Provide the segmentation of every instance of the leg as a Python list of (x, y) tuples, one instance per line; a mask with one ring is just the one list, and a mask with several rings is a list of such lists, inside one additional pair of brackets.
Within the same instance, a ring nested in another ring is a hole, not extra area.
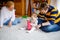
[(38, 25), (44, 22), (43, 21), (43, 20), (39, 18), (38, 19)]
[(12, 25), (16, 25), (16, 24), (20, 23), (20, 19), (18, 18), (17, 17), (14, 21), (13, 23), (12, 21)]
[(38, 25), (41, 24), (45, 22), (46, 22), (48, 21), (38, 18)]
[[(20, 23), (20, 19), (18, 18), (17, 17), (14, 21), (13, 23), (12, 21), (12, 25), (16, 25), (16, 24)], [(8, 25), (11, 20), (10, 19), (8, 20), (4, 23), (4, 25)]]
[(16, 18), (17, 23), (20, 23), (20, 18)]
[(38, 28), (42, 26), (43, 25), (39, 25), (43, 23), (43, 20), (38, 17), (38, 26), (37, 24), (36, 29), (40, 29)]
[(42, 31), (47, 32), (52, 32), (59, 31), (60, 29), (60, 28), (57, 24), (53, 24), (55, 25), (45, 26), (40, 28)]
[(4, 23), (4, 25), (8, 25), (10, 21), (10, 19), (8, 20)]
[(60, 27), (60, 22), (58, 23), (57, 23)]

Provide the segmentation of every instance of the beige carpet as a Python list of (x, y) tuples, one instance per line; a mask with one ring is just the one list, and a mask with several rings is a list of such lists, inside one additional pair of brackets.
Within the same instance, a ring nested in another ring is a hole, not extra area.
[(21, 27), (26, 27), (26, 19), (21, 19), (21, 23), (17, 25), (11, 27), (5, 26), (1, 29), (0, 30), (0, 40), (60, 40), (60, 31), (56, 32), (47, 33), (40, 31), (42, 30), (38, 31), (34, 31), (31, 33), (26, 33), (26, 30), (20, 30)]

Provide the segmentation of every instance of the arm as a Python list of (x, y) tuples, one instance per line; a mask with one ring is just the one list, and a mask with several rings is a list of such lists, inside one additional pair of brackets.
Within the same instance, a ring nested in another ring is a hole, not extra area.
[(13, 10), (11, 19), (12, 23), (15, 19), (15, 10)]
[[(4, 14), (4, 10), (3, 9), (1, 9), (1, 15), (0, 16), (2, 16), (0, 17), (0, 27), (3, 27), (4, 15), (6, 15)], [(4, 14), (4, 15), (3, 14)]]
[[(48, 25), (54, 24), (58, 22), (59, 22), (60, 19), (58, 17), (59, 15), (58, 10), (54, 9), (53, 9), (50, 14), (50, 18), (46, 20), (48, 20), (48, 22), (44, 23), (42, 23), (43, 26)], [(57, 20), (55, 19), (58, 18)], [(49, 22), (49, 20), (50, 20), (50, 21)]]
[(49, 23), (51, 22), (44, 22), (46, 23), (42, 23), (42, 26), (52, 25)]
[(13, 10), (11, 18), (11, 21), (9, 22), (9, 26), (11, 26), (13, 21), (15, 20), (15, 11)]

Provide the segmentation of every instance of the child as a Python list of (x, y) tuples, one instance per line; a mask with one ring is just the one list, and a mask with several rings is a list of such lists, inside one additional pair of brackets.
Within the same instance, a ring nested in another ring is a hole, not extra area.
[(40, 3), (38, 2), (36, 3), (35, 1), (32, 5), (32, 13), (36, 13), (39, 14), (40, 13), (39, 8)]
[[(38, 23), (38, 21), (37, 21), (37, 14), (35, 13), (33, 13), (30, 20), (30, 26), (29, 26), (30, 30), (28, 30), (28, 33), (29, 33), (35, 30)], [(31, 26), (31, 27), (30, 27)]]
[(9, 0), (6, 4), (6, 6), (2, 7), (1, 11), (1, 15), (0, 19), (1, 17), (0, 22), (0, 28), (1, 28), (5, 25), (6, 25), (10, 26), (15, 25), (19, 23), (20, 23), (20, 19), (15, 17), (15, 13), (14, 6), (14, 2), (10, 1)]
[(36, 11), (36, 3), (35, 1), (32, 5), (32, 13), (35, 13)]

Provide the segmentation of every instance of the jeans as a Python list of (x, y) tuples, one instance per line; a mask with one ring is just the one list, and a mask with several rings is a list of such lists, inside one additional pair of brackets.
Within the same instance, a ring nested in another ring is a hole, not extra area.
[[(52, 32), (59, 31), (60, 30), (60, 26), (56, 24), (52, 24), (54, 25), (49, 25), (40, 27), (41, 30), (45, 32)], [(38, 24), (45, 22), (43, 21), (45, 20), (38, 19)]]
[[(16, 25), (16, 24), (20, 23), (20, 19), (18, 18), (16, 18), (12, 23), (12, 25)], [(4, 25), (8, 25), (11, 20), (10, 19), (8, 20), (4, 23)]]

